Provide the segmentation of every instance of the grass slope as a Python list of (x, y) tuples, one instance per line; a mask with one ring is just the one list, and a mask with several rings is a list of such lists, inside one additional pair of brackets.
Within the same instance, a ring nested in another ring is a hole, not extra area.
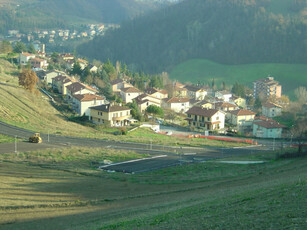
[(204, 59), (192, 59), (177, 66), (171, 71), (170, 76), (173, 79), (184, 82), (188, 79), (190, 81), (194, 83), (198, 81), (209, 83), (211, 84), (213, 77), (218, 86), (224, 81), (227, 84), (232, 85), (236, 82), (242, 83), (252, 87), (252, 82), (255, 80), (266, 77), (269, 75), (274, 76), (274, 78), (282, 84), (283, 92), (290, 95), (294, 89), (300, 86), (307, 86), (307, 65), (301, 64), (288, 64), (266, 63), (253, 64), (235, 65), (224, 65)]
[[(0, 229), (114, 229), (265, 229), (307, 229), (306, 214), (307, 171), (305, 158), (276, 160), (274, 154), (259, 154), (255, 156), (245, 156), (243, 160), (254, 159), (266, 160), (264, 164), (250, 165), (236, 165), (211, 162), (180, 166), (165, 169), (154, 172), (130, 175), (119, 173), (109, 173), (92, 169), (87, 161), (87, 152), (93, 152), (89, 157), (100, 157), (119, 159), (123, 156), (128, 157), (135, 154), (124, 154), (115, 150), (112, 153), (105, 149), (61, 149), (54, 152), (48, 150), (26, 153), (0, 155), (0, 180), (4, 182), (0, 184), (1, 193), (0, 198)], [(65, 167), (55, 167), (57, 164), (70, 166), (68, 171)], [(81, 173), (79, 167), (85, 168)]]

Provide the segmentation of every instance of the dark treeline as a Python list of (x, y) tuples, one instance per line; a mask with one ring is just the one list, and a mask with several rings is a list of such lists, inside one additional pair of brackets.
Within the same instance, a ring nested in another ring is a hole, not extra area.
[(92, 41), (79, 47), (78, 52), (83, 55), (104, 61), (108, 58), (114, 62), (118, 60), (126, 63), (132, 68), (149, 72), (157, 72), (168, 71), (179, 63), (192, 58), (206, 58), (220, 63), (235, 64), (265, 62), (302, 63), (306, 60), (306, 46), (304, 42), (306, 31), (306, 26), (303, 22), (304, 15), (299, 11), (302, 1), (294, 0), (287, 15), (274, 14), (268, 10), (269, 0), (189, 0), (148, 15), (143, 16), (122, 24), (120, 29), (108, 32), (104, 37), (97, 37)]
[(157, 8), (157, 6), (149, 2), (144, 3), (131, 0), (51, 0), (41, 0), (35, 3), (22, 4), (20, 7), (11, 8), (9, 7), (0, 9), (0, 33), (5, 34), (8, 30), (17, 29), (21, 31), (27, 31), (35, 29), (64, 28), (68, 28), (81, 22), (85, 23), (94, 21), (102, 23), (119, 23), (125, 20), (153, 9)]

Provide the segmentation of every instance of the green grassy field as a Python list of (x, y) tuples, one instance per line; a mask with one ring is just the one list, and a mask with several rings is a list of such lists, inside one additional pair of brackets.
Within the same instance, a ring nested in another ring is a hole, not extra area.
[(15, 139), (14, 138), (3, 135), (0, 134), (0, 143), (11, 143), (15, 141)]
[(88, 163), (93, 159), (101, 160), (106, 159), (115, 161), (119, 160), (145, 156), (117, 151), (94, 148), (67, 148), (69, 149), (45, 150), (28, 153), (0, 155), (0, 205), (0, 229), (153, 229), (306, 229), (306, 209), (307, 175), (306, 158), (276, 160), (275, 153), (260, 154), (233, 158), (237, 160), (265, 160), (263, 164), (246, 165), (224, 164), (212, 161), (204, 163), (186, 165), (169, 168), (152, 172), (132, 175), (119, 173), (109, 173), (95, 169)]
[(293, 90), (301, 86), (307, 86), (307, 65), (301, 64), (282, 64), (268, 63), (236, 65), (225, 65), (202, 59), (195, 59), (183, 63), (175, 67), (170, 74), (170, 79), (176, 79), (181, 82), (185, 82), (188, 78), (192, 83), (196, 83), (199, 81), (211, 84), (213, 78), (215, 79), (215, 83), (219, 88), (223, 80), (227, 85), (232, 85), (236, 82), (244, 84), (251, 87), (254, 80), (267, 77), (269, 75), (274, 76), (275, 79), (280, 82), (283, 88), (283, 93), (293, 95)]

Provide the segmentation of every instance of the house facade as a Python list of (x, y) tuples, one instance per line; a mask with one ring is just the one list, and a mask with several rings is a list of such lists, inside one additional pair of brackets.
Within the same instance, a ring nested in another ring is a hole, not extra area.
[[(39, 58), (32, 58), (28, 60), (30, 61), (29, 62), (33, 68), (47, 69), (48, 65), (49, 65), (47, 61), (47, 60)], [(49, 82), (50, 84), (52, 83), (50, 82)]]
[(163, 99), (162, 102), (162, 108), (169, 109), (175, 112), (180, 113), (186, 112), (189, 109), (190, 105), (190, 100), (189, 98), (185, 98), (173, 97), (174, 98), (167, 99)]
[(96, 124), (100, 125), (104, 124), (108, 124), (113, 127), (113, 126), (117, 127), (126, 126), (130, 124), (130, 117), (131, 117), (130, 113), (130, 109), (126, 107), (116, 105), (112, 105), (108, 104), (109, 105), (102, 105), (98, 106), (90, 107), (90, 113), (89, 120)]
[(81, 116), (86, 115), (86, 116), (90, 116), (90, 109), (88, 108), (101, 105), (105, 104), (105, 98), (97, 95), (91, 94), (87, 94), (79, 95), (81, 94), (77, 94), (72, 96), (72, 101), (71, 106), (72, 104), (72, 109), (76, 112)]
[(282, 114), (282, 107), (279, 105), (273, 103), (267, 102), (262, 105), (262, 115), (270, 118), (274, 117), (279, 116)]
[(241, 131), (249, 131), (252, 127), (255, 115), (257, 114), (253, 112), (248, 110), (240, 109), (238, 110), (230, 111), (228, 112), (229, 116), (226, 117), (229, 118), (229, 122), (235, 126), (236, 126), (237, 129)]
[(235, 104), (230, 103), (226, 102), (219, 102), (214, 104), (215, 109), (216, 109), (226, 112), (236, 110), (238, 109), (238, 106)]
[(188, 116), (187, 120), (188, 120), (190, 126), (195, 127), (202, 128), (209, 131), (218, 130), (224, 129), (225, 119), (225, 113), (221, 111), (214, 109), (208, 109), (196, 106), (190, 109), (186, 112)]
[(160, 107), (161, 107), (161, 100), (158, 98), (152, 97), (151, 95), (145, 94), (141, 94), (143, 95), (140, 95), (134, 99), (136, 102), (140, 111), (140, 112), (144, 113), (148, 106), (153, 105)]
[(156, 98), (163, 99), (168, 98), (168, 92), (165, 90), (158, 89), (154, 88), (150, 88), (148, 89), (147, 89), (145, 93), (151, 96)]
[(73, 79), (67, 76), (66, 76), (59, 75), (53, 78), (52, 79), (52, 87), (53, 89), (58, 91), (60, 94), (65, 95), (67, 94), (67, 86), (68, 86), (74, 82)]
[(278, 123), (278, 122), (271, 120), (262, 120), (260, 121), (255, 121), (253, 124), (253, 135), (257, 137), (264, 138), (281, 138), (282, 136), (282, 131), (285, 126)]
[(79, 82), (75, 82), (67, 86), (66, 87), (67, 92), (66, 97), (69, 100), (71, 100), (73, 96), (73, 95), (77, 95), (77, 94), (81, 95), (86, 94), (96, 94), (98, 91), (94, 89), (89, 86), (86, 85)]
[(279, 82), (274, 80), (274, 77), (268, 77), (266, 78), (260, 79), (253, 82), (253, 95), (255, 99), (261, 95), (262, 95), (267, 98), (271, 96), (275, 96), (280, 99), (282, 91), (282, 87), (279, 83)]
[(208, 94), (206, 90), (204, 89), (193, 86), (189, 86), (187, 85), (184, 87), (187, 91), (187, 97), (197, 100), (204, 100), (204, 99), (207, 95)]
[(230, 98), (230, 102), (234, 102), (235, 104), (241, 108), (245, 109), (247, 108), (246, 99), (239, 97), (233, 96)]
[(140, 90), (134, 87), (129, 87), (127, 88), (122, 88), (120, 92), (122, 98), (125, 104), (126, 103), (131, 103), (133, 99), (134, 99), (140, 95), (143, 94)]
[(32, 54), (24, 52), (22, 53), (20, 53), (19, 56), (19, 63), (22, 65), (26, 65), (29, 61), (31, 58), (35, 58), (35, 54)]
[(229, 102), (231, 97), (232, 97), (232, 93), (228, 92), (230, 91), (224, 90), (223, 91), (219, 91), (215, 92), (215, 97), (222, 100), (226, 102)]
[(117, 79), (111, 82), (112, 91), (115, 92), (120, 92), (121, 90), (121, 89), (125, 88), (134, 87), (129, 83), (128, 83), (122, 79)]

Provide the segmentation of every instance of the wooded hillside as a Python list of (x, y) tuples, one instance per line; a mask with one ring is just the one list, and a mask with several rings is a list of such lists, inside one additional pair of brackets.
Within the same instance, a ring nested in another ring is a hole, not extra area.
[(189, 0), (153, 13), (135, 19), (122, 25), (120, 29), (110, 32), (104, 37), (98, 37), (92, 41), (79, 47), (79, 53), (86, 56), (104, 61), (108, 59), (114, 62), (118, 60), (126, 63), (132, 68), (152, 72), (168, 71), (181, 62), (194, 58), (206, 58), (220, 63), (235, 64), (264, 62), (275, 63), (306, 63), (306, 44), (304, 40), (306, 36), (306, 7), (304, 10), (304, 1), (298, 0), (283, 1), (273, 0)]

